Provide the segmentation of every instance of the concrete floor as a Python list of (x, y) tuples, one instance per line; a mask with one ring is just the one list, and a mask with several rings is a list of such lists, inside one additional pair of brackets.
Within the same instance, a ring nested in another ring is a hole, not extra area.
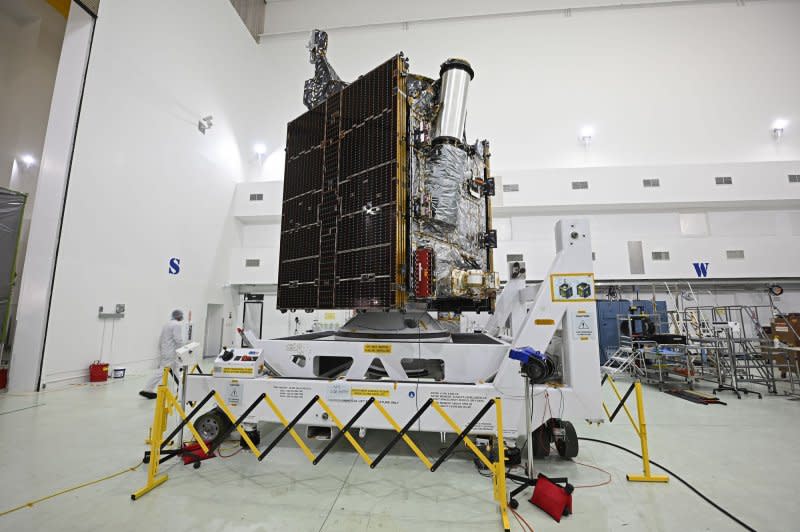
[[(346, 444), (341, 444), (314, 468), (288, 438), (262, 464), (244, 452), (230, 458), (207, 460), (199, 470), (168, 462), (169, 481), (137, 502), (130, 501), (130, 493), (144, 484), (144, 468), (0, 517), (0, 531), (73, 530), (312, 531), (501, 531), (490, 479), (480, 477), (463, 453), (450, 460), (436, 473), (427, 472), (402, 444), (375, 470), (370, 470)], [(693, 404), (645, 387), (651, 455), (760, 532), (797, 530), (800, 514), (795, 483), (800, 473), (800, 403), (777, 397), (736, 399), (730, 392), (720, 395), (729, 406)], [(154, 404), (135, 395), (144, 378), (129, 376), (123, 380), (26, 395), (0, 395), (0, 511), (137, 464), (141, 458)], [(578, 460), (609, 470), (613, 481), (606, 486), (575, 490), (574, 515), (557, 524), (523, 499), (519, 510), (537, 531), (612, 531), (737, 530), (741, 528), (674, 480), (665, 485), (627, 483), (625, 473), (640, 471), (641, 463), (624, 452), (596, 443), (582, 442)], [(552, 476), (565, 475), (577, 486), (605, 481), (605, 474), (576, 463), (550, 459), (536, 463), (539, 470)], [(577, 426), (580, 436), (607, 439), (635, 449), (637, 440), (623, 415), (613, 423), (599, 427)], [(387, 433), (372, 432), (367, 437), (364, 448), (374, 456), (388, 438)], [(417, 438), (427, 456), (435, 456), (441, 446), (437, 434)], [(264, 425), (263, 441), (268, 441), (276, 427)], [(512, 530), (522, 530), (512, 518)]]

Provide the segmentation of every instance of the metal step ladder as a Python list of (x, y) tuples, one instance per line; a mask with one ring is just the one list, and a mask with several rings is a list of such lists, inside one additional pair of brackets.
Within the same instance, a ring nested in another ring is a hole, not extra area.
[[(617, 375), (621, 373), (629, 373), (637, 375), (643, 375), (643, 366), (642, 353), (629, 346), (620, 346), (611, 357), (610, 356), (601, 367), (601, 371), (605, 374), (610, 375)], [(640, 360), (642, 364), (638, 365), (635, 363)]]

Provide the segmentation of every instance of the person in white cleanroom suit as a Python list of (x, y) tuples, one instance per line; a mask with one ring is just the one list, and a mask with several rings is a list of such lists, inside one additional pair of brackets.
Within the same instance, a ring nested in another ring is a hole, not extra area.
[(140, 395), (149, 399), (153, 399), (157, 396), (154, 391), (162, 380), (163, 368), (171, 367), (176, 376), (178, 371), (176, 350), (180, 347), (185, 344), (183, 333), (183, 312), (180, 310), (173, 310), (171, 319), (162, 329), (159, 340), (160, 358), (159, 368), (146, 383), (144, 389), (139, 392)]

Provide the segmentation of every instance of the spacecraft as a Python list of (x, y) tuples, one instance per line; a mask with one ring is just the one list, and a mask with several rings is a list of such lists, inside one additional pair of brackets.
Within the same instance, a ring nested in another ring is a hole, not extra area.
[(492, 311), (500, 277), (493, 269), (493, 251), (498, 239), (492, 227), (491, 204), (495, 184), (489, 170), (490, 149), (488, 140), (468, 142), (465, 131), (468, 88), (475, 75), (470, 63), (462, 59), (447, 59), (441, 66), (437, 80), (409, 72), (409, 61), (401, 52), (349, 84), (342, 81), (327, 61), (327, 34), (315, 30), (309, 44), (310, 60), (315, 66), (315, 77), (306, 81), (303, 100), (309, 110), (288, 124), (281, 229), (277, 307), (282, 310), (345, 309)]
[[(239, 330), (248, 361), (225, 348), (217, 358), (213, 375), (186, 373), (186, 399), (200, 403), (235, 387), (238, 397), (258, 398), (249, 408), (237, 401), (230, 415), (216, 408), (194, 423), (204, 428), (225, 427), (205, 420), (239, 420), (247, 434), (257, 431), (259, 421), (288, 423), (280, 411), (298, 413), (287, 427), (306, 425), (306, 436), (329, 438), (332, 444), (350, 429), (397, 429), (393, 419), (409, 420), (403, 430), (478, 435), (528, 436), (528, 464), (535, 454), (548, 455), (552, 444), (565, 459), (576, 456), (578, 439), (568, 419), (602, 420), (599, 358), (594, 314), (591, 242), (588, 221), (577, 219), (559, 220), (555, 226), (555, 257), (539, 287), (528, 286), (524, 260), (508, 262), (508, 282), (500, 293), (492, 256), (498, 236), (492, 228), (491, 201), (495, 185), (489, 170), (489, 142), (468, 142), (465, 131), (468, 91), (476, 73), (463, 58), (443, 61), (437, 79), (410, 73), (407, 58), (401, 52), (350, 83), (341, 80), (327, 60), (327, 35), (315, 30), (308, 46), (315, 76), (304, 83), (303, 100), (309, 110), (288, 124), (281, 229), (277, 306), (279, 310), (350, 309), (358, 311), (338, 330), (322, 330), (263, 340), (244, 327)], [(450, 314), (462, 311), (493, 311), (483, 330), (466, 332), (446, 326)], [(533, 431), (532, 397), (543, 397), (549, 413)], [(427, 406), (441, 404), (452, 420), (422, 414)], [(392, 417), (364, 414), (371, 403), (381, 404)], [(493, 403), (502, 418), (481, 417)], [(271, 407), (254, 408), (262, 397)], [(209, 433), (203, 439), (215, 439), (219, 433)], [(351, 420), (343, 426), (335, 416)], [(509, 357), (512, 347), (520, 356)]]

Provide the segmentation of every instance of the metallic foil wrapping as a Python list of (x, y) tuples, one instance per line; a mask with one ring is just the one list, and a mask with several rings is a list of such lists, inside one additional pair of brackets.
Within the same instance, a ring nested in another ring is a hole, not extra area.
[(327, 59), (328, 34), (320, 30), (313, 30), (307, 47), (310, 55), (309, 62), (315, 66), (315, 73), (314, 77), (305, 81), (303, 96), (303, 102), (309, 110), (315, 107), (333, 94), (342, 90), (348, 84), (341, 80)]
[[(486, 229), (486, 201), (482, 194), (484, 167), (482, 142), (471, 146), (452, 143), (432, 143), (431, 133), (438, 115), (438, 95), (439, 83), (425, 78), (417, 77), (409, 80), (409, 96), (411, 104), (410, 128), (413, 138), (410, 153), (412, 203), (411, 232), (411, 249), (430, 248), (434, 253), (435, 300), (466, 296), (462, 293), (457, 294), (453, 292), (452, 272), (456, 270), (488, 270), (487, 252), (483, 243), (483, 235)], [(486, 290), (473, 292), (475, 298), (486, 298)]]

